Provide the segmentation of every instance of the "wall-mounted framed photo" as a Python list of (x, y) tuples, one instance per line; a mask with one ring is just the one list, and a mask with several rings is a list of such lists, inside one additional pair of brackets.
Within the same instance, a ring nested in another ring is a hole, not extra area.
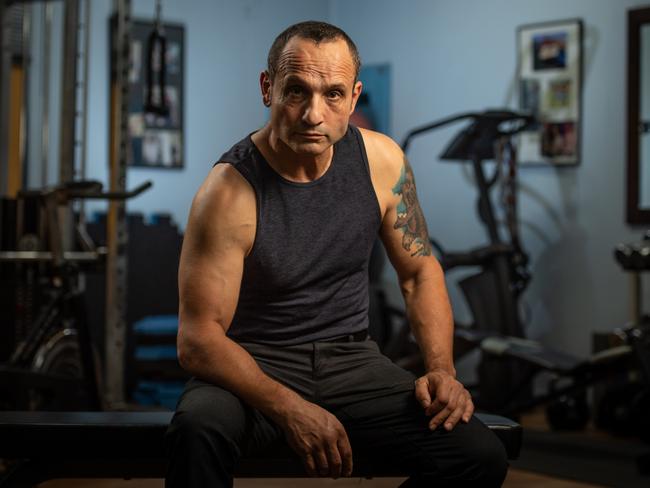
[(522, 133), (519, 138), (519, 150), (518, 159), (523, 164), (578, 165), (580, 160), (582, 79), (582, 21), (578, 19), (567, 20), (520, 26), (517, 32), (517, 78), (519, 94), (519, 109), (533, 114), (538, 121), (531, 129)]
[[(184, 27), (179, 24), (163, 23), (163, 35), (166, 41), (164, 87), (164, 104), (167, 110), (165, 115), (145, 109), (148, 91), (148, 76), (150, 36), (154, 30), (154, 22), (135, 19), (131, 25), (131, 38), (128, 107), (128, 130), (129, 136), (128, 167), (180, 169), (184, 168)], [(151, 76), (154, 81), (151, 99), (156, 106), (160, 104), (160, 88), (159, 79), (161, 67), (160, 56), (155, 50), (160, 45), (156, 42), (152, 57), (154, 61), (151, 65)], [(115, 22), (112, 18), (110, 22), (111, 46), (114, 33)]]

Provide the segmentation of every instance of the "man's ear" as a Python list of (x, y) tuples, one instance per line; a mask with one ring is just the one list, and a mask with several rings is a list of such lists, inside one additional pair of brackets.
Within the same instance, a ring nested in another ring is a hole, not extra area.
[(260, 75), (260, 85), (262, 96), (263, 104), (268, 108), (271, 104), (271, 82), (269, 73), (265, 69)]
[(352, 101), (351, 106), (350, 115), (354, 112), (356, 105), (357, 102), (362, 91), (362, 86), (363, 86), (361, 81), (356, 81), (353, 87), (352, 96)]

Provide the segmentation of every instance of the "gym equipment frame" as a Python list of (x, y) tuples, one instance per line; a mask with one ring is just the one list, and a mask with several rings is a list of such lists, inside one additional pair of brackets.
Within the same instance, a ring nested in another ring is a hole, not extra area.
[(153, 185), (149, 181), (129, 192), (103, 192), (101, 183), (94, 181), (80, 181), (38, 190), (21, 191), (19, 196), (24, 199), (32, 198), (38, 201), (45, 214), (49, 251), (20, 251), (0, 252), (0, 262), (42, 262), (52, 264), (47, 282), (48, 298), (26, 336), (19, 343), (7, 364), (0, 366), (0, 386), (13, 392), (8, 401), (26, 409), (60, 409), (79, 396), (79, 379), (88, 408), (99, 409), (105, 406), (105, 397), (99, 386), (101, 382), (97, 374), (88, 326), (80, 277), (83, 265), (92, 265), (100, 262), (106, 255), (106, 249), (98, 249), (80, 230), (78, 240), (84, 243), (84, 251), (64, 251), (60, 207), (69, 210), (71, 201), (77, 199), (125, 200), (138, 195)]

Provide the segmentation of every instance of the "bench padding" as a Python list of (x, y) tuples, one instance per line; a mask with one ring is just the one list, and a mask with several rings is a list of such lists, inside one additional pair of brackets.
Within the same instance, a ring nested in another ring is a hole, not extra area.
[[(164, 434), (173, 414), (169, 412), (0, 412), (0, 458), (23, 461), (0, 483), (0, 487), (22, 487), (51, 478), (162, 478), (165, 472)], [(242, 459), (235, 474), (236, 477), (304, 477), (304, 470), (299, 459), (284, 442), (267, 450), (263, 455)], [(509, 459), (517, 459), (521, 445), (522, 429), (516, 422), (500, 416), (476, 414), (498, 436), (506, 448)], [(372, 459), (355, 459), (353, 477), (406, 476), (398, 468), (372, 464)]]

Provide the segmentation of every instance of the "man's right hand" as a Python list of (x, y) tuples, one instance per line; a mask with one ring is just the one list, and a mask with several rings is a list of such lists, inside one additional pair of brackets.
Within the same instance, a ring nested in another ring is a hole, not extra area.
[(341, 476), (348, 477), (352, 474), (352, 451), (346, 431), (340, 421), (328, 411), (308, 401), (301, 400), (296, 407), (291, 409), (291, 414), (286, 416), (281, 424), (290, 445), (298, 454), (301, 458), (309, 475), (337, 478)]

